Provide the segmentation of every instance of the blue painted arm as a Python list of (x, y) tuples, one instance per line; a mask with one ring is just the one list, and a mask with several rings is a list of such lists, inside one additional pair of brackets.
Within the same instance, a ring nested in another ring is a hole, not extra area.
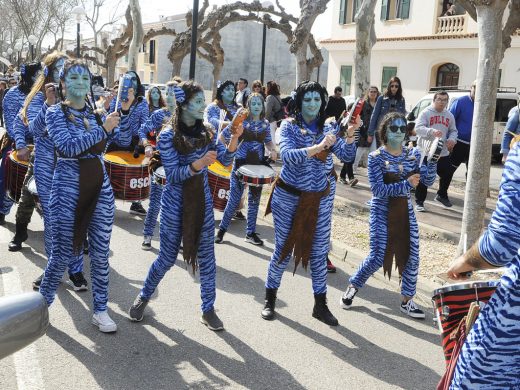
[[(515, 107), (509, 111), (508, 120), (506, 124), (505, 129), (516, 134), (520, 134), (520, 122), (519, 118), (520, 110), (518, 107)], [(510, 148), (510, 144), (513, 137), (514, 136), (505, 130), (503, 137), (500, 153), (508, 153)]]
[(408, 180), (401, 180), (400, 182), (389, 184), (385, 184), (383, 179), (384, 175), (383, 168), (384, 165), (377, 156), (371, 153), (368, 158), (368, 176), (371, 189), (374, 197), (383, 198), (402, 196), (408, 196), (409, 192), (412, 187)]
[(299, 131), (298, 126), (294, 126), (288, 121), (284, 120), (280, 128), (281, 134), (280, 151), (282, 162), (289, 165), (298, 165), (302, 164), (306, 161), (308, 157), (306, 148), (296, 148), (296, 136), (295, 131)]

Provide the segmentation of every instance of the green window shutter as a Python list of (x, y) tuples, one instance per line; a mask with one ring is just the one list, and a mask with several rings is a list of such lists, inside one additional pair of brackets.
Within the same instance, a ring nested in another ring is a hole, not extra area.
[(353, 0), (353, 7), (352, 18), (352, 22), (355, 22), (355, 17), (357, 13), (361, 6), (362, 2), (362, 0)]
[(339, 24), (346, 24), (346, 4), (345, 4), (347, 0), (340, 0), (340, 4), (339, 19)]
[(397, 75), (397, 67), (383, 67), (382, 76), (381, 91), (385, 91), (389, 81), (391, 78)]
[(381, 5), (381, 15), (380, 19), (383, 21), (388, 20), (388, 13), (389, 9), (388, 6), (389, 0), (382, 0)]
[(340, 75), (340, 86), (342, 87), (343, 91), (343, 95), (350, 95), (351, 88), (352, 72), (352, 66), (348, 65), (344, 66), (341, 66)]
[(401, 0), (400, 5), (398, 12), (398, 18), (405, 19), (409, 19), (410, 5), (411, 0)]

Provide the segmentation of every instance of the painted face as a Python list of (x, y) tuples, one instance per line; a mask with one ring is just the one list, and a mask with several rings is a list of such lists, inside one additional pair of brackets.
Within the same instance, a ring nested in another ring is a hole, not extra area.
[(53, 80), (55, 83), (59, 83), (60, 79), (59, 80), (59, 76), (61, 69), (62, 69), (65, 62), (65, 58), (60, 58), (55, 62), (54, 66), (53, 75), (52, 73)]
[(84, 67), (79, 65), (75, 65), (70, 68), (65, 76), (64, 82), (68, 99), (83, 99), (88, 93), (90, 89), (90, 74), (88, 70)]
[(230, 84), (231, 85), (226, 86), (222, 93), (222, 99), (225, 104), (230, 104), (233, 100), (235, 96), (235, 90), (234, 86)]
[(135, 93), (137, 93), (138, 86), (137, 77), (135, 73), (133, 72), (128, 72), (127, 74), (131, 76), (132, 84), (132, 88), (133, 88)]
[(320, 109), (322, 102), (321, 97), (319, 92), (315, 91), (311, 91), (304, 94), (302, 101), (302, 113), (305, 117), (314, 118), (319, 114)]
[(188, 119), (192, 119), (196, 120), (203, 119), (204, 112), (205, 106), (206, 108), (205, 101), (205, 97), (203, 92), (198, 92), (188, 101), (187, 105), (184, 106), (183, 110), (184, 114)]
[(397, 149), (401, 147), (405, 137), (406, 133), (406, 123), (401, 117), (391, 122), (387, 129), (387, 133), (386, 133), (388, 141), (389, 146), (394, 149)]
[(251, 113), (253, 117), (259, 117), (264, 109), (264, 105), (263, 100), (258, 96), (254, 96), (249, 103), (249, 108)]
[(160, 92), (157, 88), (153, 88), (150, 93), (150, 96), (154, 105), (157, 106), (158, 106), (161, 94)]

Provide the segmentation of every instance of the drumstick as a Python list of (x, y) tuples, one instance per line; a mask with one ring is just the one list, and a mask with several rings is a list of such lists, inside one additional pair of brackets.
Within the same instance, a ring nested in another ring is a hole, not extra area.
[(219, 121), (219, 125), (217, 131), (217, 135), (215, 141), (215, 145), (219, 144), (218, 143), (218, 140), (220, 136), (222, 129), (223, 123), (225, 119), (226, 115), (226, 111), (222, 109), (220, 110)]
[(123, 76), (121, 76), (119, 80), (117, 97), (116, 98), (115, 108), (114, 111), (116, 111), (117, 113), (119, 105), (122, 91), (123, 80)]

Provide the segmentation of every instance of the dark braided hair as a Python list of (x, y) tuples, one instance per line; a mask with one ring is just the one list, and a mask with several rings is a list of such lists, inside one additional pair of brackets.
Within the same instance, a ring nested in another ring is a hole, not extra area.
[(34, 79), (38, 72), (42, 70), (42, 66), (40, 62), (31, 62), (22, 64), (21, 69), (21, 79), (18, 88), (24, 95), (28, 95), (35, 81)]
[(318, 116), (318, 129), (321, 130), (323, 129), (325, 120), (326, 120), (325, 109), (327, 102), (327, 92), (325, 88), (318, 83), (313, 81), (304, 81), (297, 87), (296, 91), (296, 95), (294, 99), (294, 112), (296, 119), (297, 124), (302, 128), (302, 123), (299, 122), (302, 120), (301, 114), (301, 110), (303, 99), (305, 94), (309, 92), (319, 92), (321, 99), (321, 103), (320, 110)]

